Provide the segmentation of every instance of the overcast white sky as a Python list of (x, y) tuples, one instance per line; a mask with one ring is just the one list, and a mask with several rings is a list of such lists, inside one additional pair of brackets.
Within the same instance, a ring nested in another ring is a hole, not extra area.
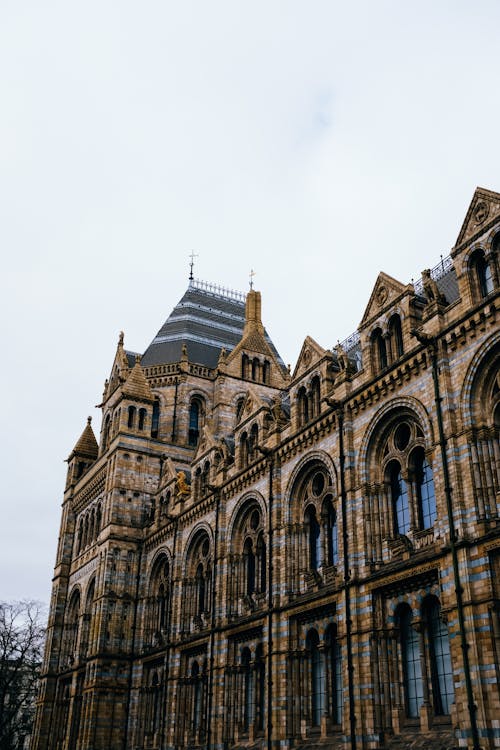
[(389, 1), (197, 0), (98, 0), (3, 0), (0, 4), (0, 207), (2, 368), (0, 599), (34, 597), (49, 601), (67, 457), (91, 413), (98, 431), (101, 390), (112, 363), (119, 331), (124, 329), (127, 348), (143, 352), (187, 286), (189, 251), (197, 252), (195, 276), (246, 291), (250, 268), (256, 269), (255, 286), (263, 292), (263, 319), (284, 361), (294, 363), (307, 333), (327, 348), (356, 329), (380, 269), (406, 283), (452, 248), (476, 185), (500, 191), (499, 3), (494, 0), (413, 2)]

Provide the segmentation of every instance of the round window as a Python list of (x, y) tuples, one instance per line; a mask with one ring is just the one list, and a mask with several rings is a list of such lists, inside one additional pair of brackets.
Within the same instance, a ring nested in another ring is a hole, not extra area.
[(314, 475), (312, 483), (312, 491), (315, 496), (320, 496), (323, 491), (325, 487), (325, 478), (323, 474), (319, 472)]

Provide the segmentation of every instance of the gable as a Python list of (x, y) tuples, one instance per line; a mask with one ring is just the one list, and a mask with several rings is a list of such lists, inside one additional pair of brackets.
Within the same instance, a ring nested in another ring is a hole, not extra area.
[(372, 292), (359, 327), (361, 328), (370, 320), (380, 315), (383, 310), (393, 304), (394, 300), (402, 295), (409, 287), (403, 284), (387, 274), (380, 272)]
[(324, 357), (327, 353), (312, 337), (307, 336), (302, 346), (293, 374), (293, 379), (297, 378), (303, 373), (310, 369), (313, 365)]
[(492, 191), (481, 188), (477, 188), (475, 192), (464, 221), (456, 242), (457, 246), (470, 239), (479, 232), (483, 231), (488, 227), (491, 222), (496, 220), (500, 215), (500, 194)]

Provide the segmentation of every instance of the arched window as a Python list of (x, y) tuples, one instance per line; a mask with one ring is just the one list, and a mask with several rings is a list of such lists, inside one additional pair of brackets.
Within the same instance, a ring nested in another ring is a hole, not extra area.
[(207, 460), (204, 465), (203, 470), (201, 474), (201, 496), (204, 497), (208, 494), (209, 490), (210, 482), (210, 464)]
[(240, 468), (245, 468), (248, 464), (248, 455), (249, 451), (248, 438), (246, 431), (240, 436)]
[(84, 528), (83, 524), (83, 520), (81, 517), (79, 523), (78, 527), (77, 548), (77, 553), (81, 553), (83, 546), (83, 532)]
[(423, 448), (417, 448), (412, 455), (413, 470), (414, 476), (418, 515), (418, 523), (420, 529), (427, 529), (433, 526), (437, 516), (436, 503), (432, 470), (426, 458)]
[(76, 648), (77, 650), (80, 611), (80, 594), (78, 590), (75, 590), (71, 597), (67, 612), (65, 632), (65, 638), (63, 662), (65, 666), (74, 664), (77, 658)]
[(257, 730), (262, 731), (264, 728), (265, 704), (265, 664), (262, 644), (258, 644), (256, 650), (255, 658), (256, 666), (256, 699), (255, 703), (256, 709), (256, 726)]
[(258, 452), (257, 447), (259, 443), (259, 430), (258, 426), (255, 422), (252, 426), (250, 433), (249, 446), (249, 463), (257, 460), (258, 456)]
[(486, 259), (483, 254), (478, 256), (476, 263), (476, 271), (479, 285), (480, 293), (483, 298), (488, 296), (494, 289), (492, 272), (490, 264)]
[(308, 534), (309, 546), (309, 566), (311, 570), (316, 570), (322, 565), (320, 527), (316, 515), (316, 508), (312, 505), (307, 508), (305, 515), (305, 523)]
[(135, 425), (136, 406), (129, 406), (128, 409), (128, 420), (127, 425), (129, 429), (133, 429)]
[(152, 411), (151, 434), (151, 438), (158, 438), (159, 426), (160, 408), (159, 399), (155, 398), (153, 405)]
[(147, 412), (148, 411), (144, 408), (140, 408), (142, 409), (139, 409), (139, 415), (138, 428), (141, 432), (144, 429)]
[(371, 340), (372, 342), (372, 354), (375, 372), (381, 372), (387, 368), (388, 363), (386, 345), (384, 337), (381, 329), (377, 328), (372, 334)]
[(158, 674), (155, 670), (152, 675), (151, 684), (152, 701), (151, 724), (150, 730), (153, 734), (158, 732), (160, 724), (160, 683)]
[(259, 586), (259, 591), (263, 593), (266, 589), (267, 570), (266, 551), (266, 546), (264, 540), (263, 533), (260, 533), (257, 542), (257, 570)]
[(236, 403), (236, 423), (240, 423), (239, 422), (242, 416), (245, 399), (244, 397), (239, 397)]
[(206, 584), (203, 566), (201, 562), (197, 567), (196, 574), (197, 612), (198, 615), (202, 615), (206, 608)]
[(169, 599), (170, 583), (170, 568), (168, 559), (166, 555), (162, 554), (156, 561), (152, 570), (149, 588), (148, 596), (145, 603), (145, 617), (144, 636), (145, 640), (144, 645), (148, 647), (159, 647), (164, 645), (166, 640), (168, 628)]
[(261, 365), (259, 359), (255, 357), (252, 361), (252, 380), (256, 382), (259, 382), (261, 378)]
[(242, 378), (247, 379), (249, 378), (249, 360), (248, 355), (244, 354), (242, 355), (241, 368)]
[(439, 601), (434, 597), (429, 597), (423, 604), (423, 615), (426, 621), (431, 674), (433, 709), (436, 715), (449, 715), (451, 711), (451, 705), (454, 700), (454, 685), (448, 631), (447, 627), (442, 619)]
[(329, 711), (333, 724), (342, 724), (343, 696), (341, 648), (337, 638), (337, 629), (335, 625), (330, 625), (327, 630), (325, 635), (325, 639), (327, 659), (327, 672), (329, 679), (329, 684), (330, 704)]
[(320, 380), (318, 376), (315, 376), (311, 383), (311, 416), (314, 418), (318, 417), (320, 413), (320, 403), (321, 395)]
[(200, 676), (200, 671), (198, 662), (194, 660), (191, 670), (191, 677), (193, 684), (193, 719), (192, 724), (193, 734), (197, 734), (201, 726), (202, 714), (202, 686)]
[(245, 647), (242, 652), (241, 657), (241, 664), (244, 676), (243, 683), (244, 694), (243, 699), (243, 723), (244, 729), (247, 733), (254, 720), (254, 688), (251, 664), (251, 653), (249, 648)]
[(304, 426), (309, 421), (310, 417), (309, 401), (305, 387), (302, 386), (298, 392), (297, 398), (297, 402), (299, 422), (299, 426)]
[(401, 321), (399, 315), (393, 315), (389, 322), (389, 330), (391, 346), (392, 359), (400, 358), (404, 354), (403, 339)]
[(111, 417), (109, 413), (106, 417), (104, 424), (103, 437), (103, 452), (108, 448), (109, 442), (111, 422)]
[(201, 402), (195, 398), (191, 400), (189, 414), (189, 423), (188, 442), (190, 446), (196, 446), (198, 442), (200, 429), (201, 407)]
[(327, 496), (324, 503), (322, 516), (326, 525), (327, 535), (327, 555), (328, 565), (338, 565), (339, 558), (338, 535), (337, 519), (335, 510), (334, 510), (331, 496)]
[(268, 384), (270, 384), (270, 362), (267, 360), (265, 360), (263, 366), (263, 383)]
[(394, 522), (394, 530), (396, 534), (403, 535), (407, 535), (410, 529), (410, 512), (407, 487), (406, 483), (402, 476), (401, 467), (397, 461), (392, 461), (388, 470)]
[(255, 592), (256, 584), (256, 558), (253, 549), (252, 539), (248, 538), (247, 539), (244, 546), (244, 552), (246, 572), (246, 592), (249, 596)]
[(398, 608), (396, 615), (396, 622), (399, 629), (405, 703), (406, 715), (411, 718), (419, 715), (424, 696), (421, 666), (421, 659), (418, 634), (412, 626), (412, 613), (410, 608), (406, 603)]
[(306, 649), (309, 653), (310, 667), (310, 708), (311, 724), (314, 726), (320, 726), (321, 722), (321, 718), (325, 710), (325, 675), (323, 655), (319, 648), (319, 636), (315, 629), (308, 632), (306, 640)]
[(95, 578), (93, 578), (89, 585), (85, 601), (85, 615), (83, 619), (82, 636), (81, 635), (80, 652), (82, 657), (86, 658), (91, 648), (90, 638), (92, 629), (94, 610), (95, 584)]

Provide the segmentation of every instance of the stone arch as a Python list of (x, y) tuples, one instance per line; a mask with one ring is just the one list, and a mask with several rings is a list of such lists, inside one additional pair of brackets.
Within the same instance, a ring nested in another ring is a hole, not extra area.
[(411, 397), (400, 397), (390, 401), (378, 410), (371, 420), (363, 436), (359, 452), (359, 481), (364, 482), (369, 482), (369, 475), (370, 455), (377, 446), (383, 439), (380, 428), (383, 428), (391, 422), (398, 412), (405, 412), (416, 420), (423, 432), (426, 445), (430, 447), (434, 445), (434, 432), (432, 423), (428, 412), (421, 402)]
[(249, 506), (253, 502), (259, 506), (263, 518), (267, 518), (267, 506), (263, 496), (259, 492), (252, 491), (244, 494), (237, 502), (231, 514), (227, 529), (227, 535), (228, 545), (230, 546), (234, 538), (235, 530), (242, 519), (246, 512), (246, 506)]
[(463, 422), (463, 428), (468, 429), (472, 428), (477, 414), (474, 409), (477, 391), (480, 387), (488, 387), (487, 379), (492, 376), (495, 369), (495, 362), (497, 362), (496, 371), (498, 374), (498, 363), (500, 359), (500, 332), (496, 332), (486, 341), (482, 345), (474, 355), (473, 359), (470, 364), (463, 382), (460, 398), (460, 411)]
[(316, 450), (308, 453), (300, 459), (292, 471), (284, 495), (288, 502), (286, 502), (287, 513), (286, 522), (291, 522), (293, 510), (292, 505), (294, 504), (290, 500), (298, 479), (307, 470), (310, 465), (311, 469), (315, 464), (323, 464), (331, 476), (335, 483), (337, 491), (335, 494), (338, 496), (338, 476), (336, 467), (334, 462), (330, 455), (324, 451), (320, 450)]

